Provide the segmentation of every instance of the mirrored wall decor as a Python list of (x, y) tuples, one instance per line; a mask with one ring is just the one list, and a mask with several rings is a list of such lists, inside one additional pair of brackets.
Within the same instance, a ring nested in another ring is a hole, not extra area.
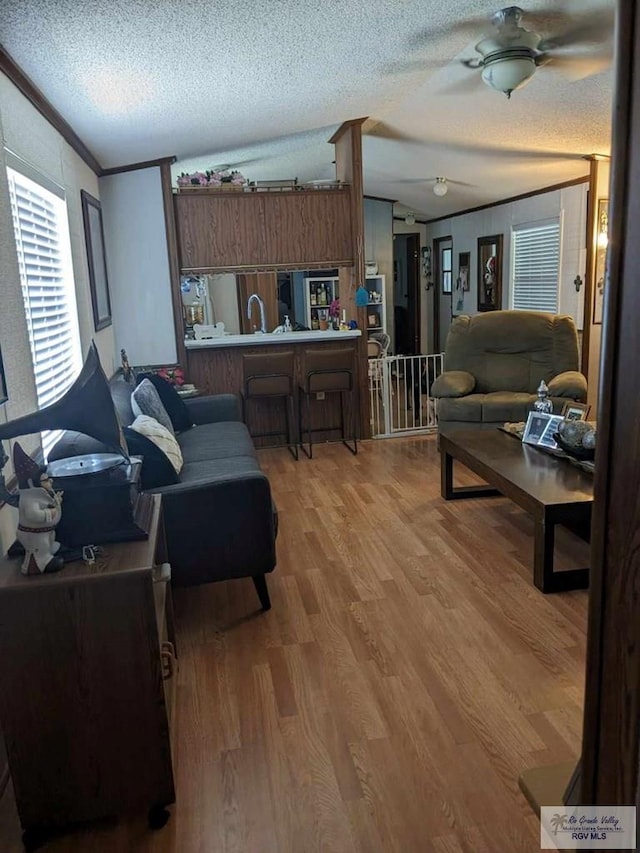
[(503, 234), (478, 238), (478, 312), (498, 310), (502, 307), (502, 273), (503, 251)]

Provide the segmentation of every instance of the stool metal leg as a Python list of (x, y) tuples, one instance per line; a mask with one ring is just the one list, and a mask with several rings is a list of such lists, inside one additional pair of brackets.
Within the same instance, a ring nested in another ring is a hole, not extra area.
[(357, 455), (357, 440), (355, 434), (352, 438), (354, 446), (350, 446), (345, 437), (344, 405), (344, 393), (342, 390), (339, 395), (340, 397), (340, 417), (341, 433), (342, 443), (355, 455)]
[(292, 418), (290, 416), (290, 406), (293, 410), (293, 395), (288, 396), (283, 398), (285, 414), (286, 432), (287, 436), (288, 448), (291, 454), (296, 461), (298, 461), (298, 451), (297, 444), (294, 437), (292, 435), (291, 424)]

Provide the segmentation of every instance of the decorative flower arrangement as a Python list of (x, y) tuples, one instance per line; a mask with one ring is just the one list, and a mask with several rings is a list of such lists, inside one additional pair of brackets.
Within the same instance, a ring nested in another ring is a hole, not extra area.
[(177, 180), (178, 187), (202, 186), (218, 187), (226, 183), (238, 186), (243, 186), (247, 183), (247, 179), (237, 170), (220, 172), (213, 170), (208, 170), (204, 172), (181, 173)]
[(338, 319), (340, 315), (340, 303), (339, 298), (334, 298), (331, 302), (328, 309), (329, 316), (334, 319)]
[(156, 372), (156, 374), (171, 384), (171, 385), (182, 386), (185, 382), (183, 370), (179, 367), (165, 367), (159, 368)]

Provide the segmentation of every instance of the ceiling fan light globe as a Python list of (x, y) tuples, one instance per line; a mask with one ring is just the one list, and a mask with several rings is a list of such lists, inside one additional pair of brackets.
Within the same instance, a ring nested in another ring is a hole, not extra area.
[(448, 191), (448, 186), (445, 179), (436, 179), (436, 182), (433, 187), (433, 192), (436, 196), (441, 197), (445, 196)]
[(495, 90), (510, 96), (511, 92), (524, 86), (536, 71), (536, 65), (533, 58), (518, 57), (501, 60), (497, 60), (485, 65), (481, 75), (484, 83)]

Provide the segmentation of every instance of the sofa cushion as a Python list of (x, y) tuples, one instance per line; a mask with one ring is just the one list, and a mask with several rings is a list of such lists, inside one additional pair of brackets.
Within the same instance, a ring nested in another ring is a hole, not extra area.
[(438, 416), (439, 420), (468, 422), (475, 423), (480, 422), (482, 417), (482, 405), (485, 395), (481, 394), (471, 394), (464, 397), (456, 398), (443, 398), (438, 401)]
[(149, 416), (157, 421), (169, 431), (173, 435), (174, 429), (170, 418), (161, 401), (159, 394), (153, 385), (148, 379), (144, 379), (131, 393), (131, 406), (136, 417), (143, 415)]
[(195, 483), (199, 481), (210, 481), (214, 479), (232, 476), (250, 475), (261, 471), (258, 461), (252, 456), (236, 456), (185, 463), (180, 474), (180, 483)]
[(139, 415), (131, 425), (131, 429), (145, 436), (157, 446), (167, 457), (176, 471), (179, 475), (183, 464), (183, 459), (179, 445), (174, 435), (160, 423), (151, 417), (144, 415)]
[(141, 471), (141, 489), (149, 490), (178, 483), (180, 479), (168, 458), (152, 441), (145, 436), (128, 427), (124, 427), (123, 431), (126, 439), (130, 455), (143, 457), (143, 463)]
[(519, 392), (506, 392), (502, 391), (485, 394), (482, 403), (482, 415), (481, 420), (488, 422), (502, 423), (507, 422), (519, 422), (525, 420), (537, 397), (531, 394)]
[(153, 373), (142, 373), (137, 375), (137, 383), (140, 384), (144, 379), (148, 379), (155, 388), (166, 411), (171, 421), (174, 432), (180, 432), (191, 428), (193, 421), (189, 414), (187, 407), (184, 401), (179, 395), (175, 387), (162, 377)]
[(181, 449), (185, 465), (189, 463), (243, 456), (257, 458), (255, 450), (247, 429), (243, 423), (227, 421), (215, 423), (198, 425), (187, 431), (178, 435), (177, 439)]

